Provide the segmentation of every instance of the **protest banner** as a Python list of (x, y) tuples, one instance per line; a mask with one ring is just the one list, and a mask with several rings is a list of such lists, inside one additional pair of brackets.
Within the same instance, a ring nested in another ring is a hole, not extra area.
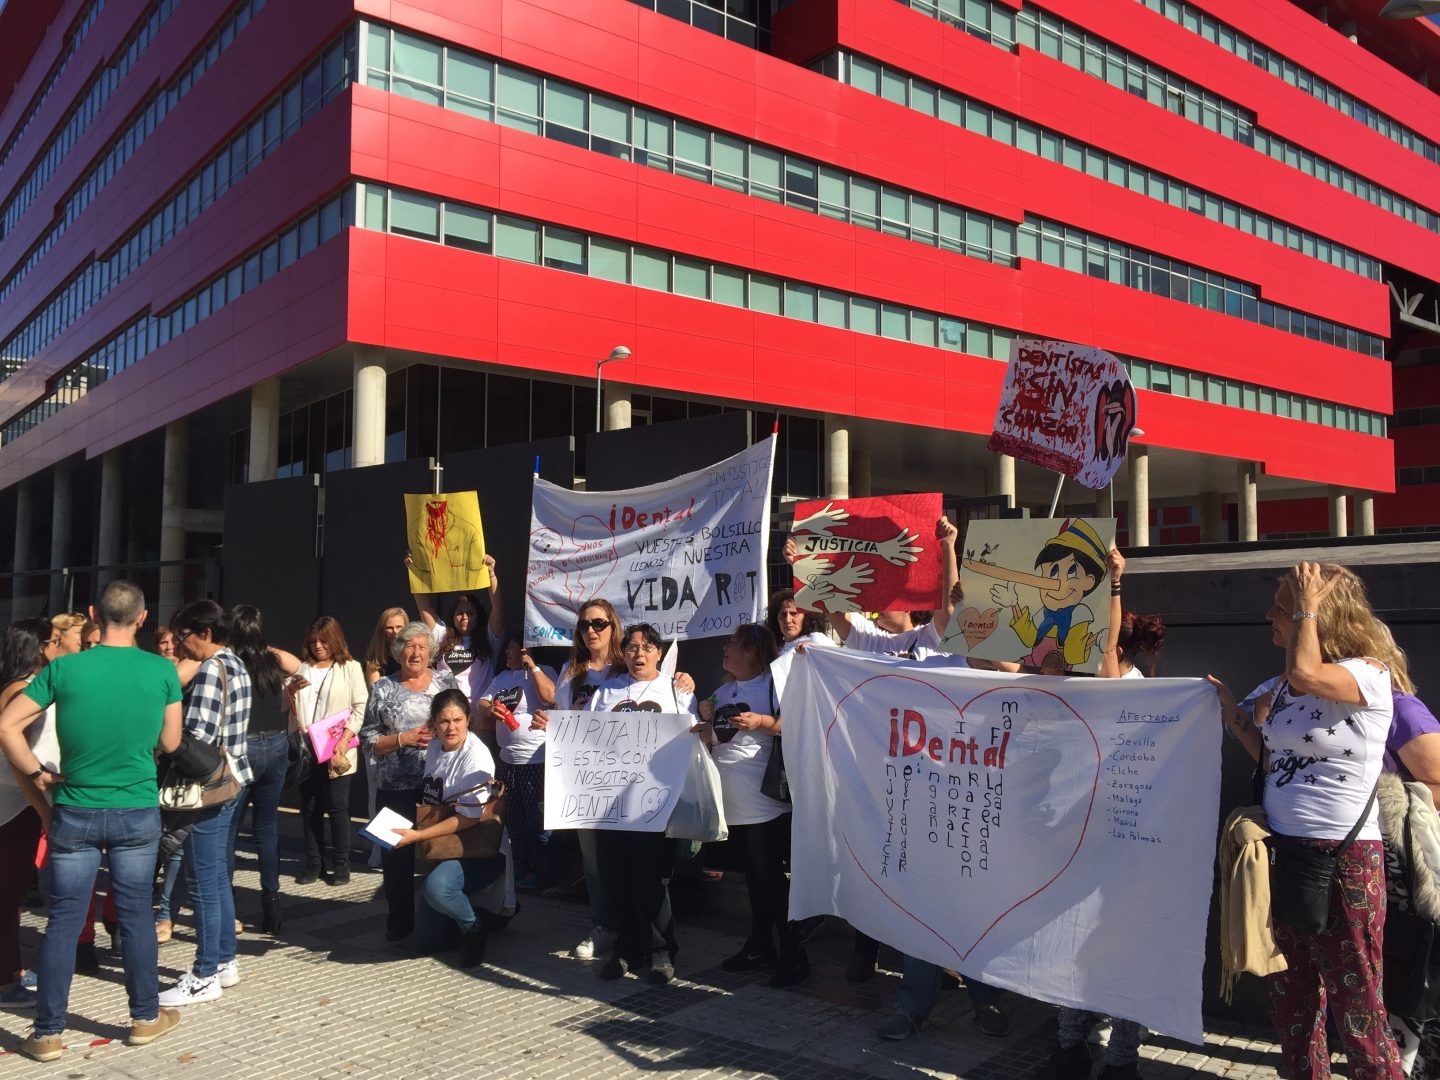
[(1127, 369), (1114, 355), (1096, 348), (1049, 340), (1018, 338), (1012, 342), (1010, 359), (988, 448), (1054, 470), (1096, 491), (1106, 486), (1125, 458), (1129, 437), (1137, 422), (1136, 398)]
[(411, 560), (408, 567), (411, 592), (417, 594), (471, 591), (489, 588), (489, 572), (484, 563), (485, 545), (477, 491), (405, 495), (407, 541)]
[(572, 640), (576, 616), (585, 603), (598, 597), (611, 601), (624, 623), (651, 622), (664, 638), (681, 640), (726, 635), (742, 624), (762, 620), (767, 599), (765, 557), (770, 521), (770, 489), (775, 439), (774, 435), (715, 465), (645, 488), (599, 492), (574, 492), (537, 478), (534, 487), (523, 635), (528, 646), (566, 644)]
[(1109, 623), (1108, 552), (1114, 541), (1115, 523), (1112, 519), (984, 519), (970, 522), (962, 542), (959, 570), (964, 601), (956, 606), (949, 625), (940, 629), (941, 650), (988, 660), (1014, 661), (1053, 674), (1098, 671)]
[(936, 524), (943, 511), (940, 493), (833, 500), (817, 500), (796, 504), (793, 532), (797, 556), (791, 567), (797, 582), (795, 605), (804, 610), (833, 613), (894, 610), (929, 610), (938, 607), (941, 569), (937, 555)]
[(784, 692), (785, 754), (794, 807), (792, 865), (790, 918), (832, 913), (903, 952), (1025, 996), (1129, 1019), (1176, 1038), (1202, 1044), (1202, 977), (1219, 805), (1221, 727), (1217, 695), (1204, 681), (1189, 679), (1107, 680), (1014, 675), (920, 665), (822, 647), (796, 656)]
[(689, 733), (696, 717), (688, 714), (669, 714), (642, 710), (627, 712), (550, 711), (545, 753), (545, 793), (544, 826), (547, 830), (585, 827), (624, 831), (664, 831), (687, 774), (695, 737)]

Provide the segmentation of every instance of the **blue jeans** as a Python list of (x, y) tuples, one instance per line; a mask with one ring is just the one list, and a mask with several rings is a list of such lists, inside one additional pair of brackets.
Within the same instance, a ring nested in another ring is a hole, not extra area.
[(230, 824), (229, 855), (229, 874), (233, 880), (235, 848), (241, 823), (247, 805), (253, 810), (252, 831), (258, 854), (261, 889), (267, 893), (279, 892), (279, 858), (278, 809), (288, 765), (288, 740), (285, 732), (265, 732), (247, 736), (246, 756), (252, 771), (252, 781), (241, 790)]
[(229, 879), (231, 860), (231, 821), (240, 796), (224, 804), (193, 814), (194, 823), (183, 849), (188, 885), (196, 921), (197, 947), (192, 970), (197, 977), (204, 978), (214, 975), (218, 966), (234, 959), (236, 954), (233, 895)]
[(505, 871), (505, 860), (503, 854), (489, 858), (449, 859), (436, 864), (425, 879), (422, 892), (425, 902), (436, 911), (451, 918), (463, 930), (473, 925), (477, 917), (468, 895), (487, 886)]
[[(904, 959), (902, 980), (897, 997), (897, 1006), (918, 1026), (926, 1021), (938, 1001), (943, 971), (937, 965), (906, 955)], [(997, 1003), (999, 996), (998, 990), (966, 975), (964, 984), (973, 1007), (976, 1011)]]
[(39, 1036), (60, 1034), (64, 1029), (77, 942), (90, 905), (95, 878), (104, 852), (108, 862), (121, 933), (122, 955), (131, 1019), (148, 1020), (158, 1016), (158, 950), (151, 913), (151, 892), (161, 830), (159, 808), (95, 809), (56, 805), (48, 837), (49, 922), (41, 946), (38, 970), (38, 997), (35, 1030)]
[(186, 897), (187, 891), (182, 885), (183, 873), (183, 849), (174, 854), (164, 865), (164, 875), (161, 887), (156, 921), (171, 921)]

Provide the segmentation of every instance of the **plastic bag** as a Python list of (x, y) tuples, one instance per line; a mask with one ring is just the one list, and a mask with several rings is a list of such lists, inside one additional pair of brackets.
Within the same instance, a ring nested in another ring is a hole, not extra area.
[(708, 842), (725, 840), (729, 836), (724, 814), (719, 771), (708, 751), (697, 738), (694, 742), (691, 759), (686, 779), (667, 826), (666, 835), (672, 838)]

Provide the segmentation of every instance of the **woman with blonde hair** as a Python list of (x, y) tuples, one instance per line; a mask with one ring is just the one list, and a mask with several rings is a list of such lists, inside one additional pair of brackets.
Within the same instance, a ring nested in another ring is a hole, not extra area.
[(60, 640), (57, 649), (57, 655), (67, 655), (80, 652), (84, 647), (84, 632), (87, 620), (85, 615), (74, 612), (55, 614), (50, 620), (53, 628), (59, 636)]
[(1287, 1076), (1329, 1076), (1326, 1011), (1334, 1017), (1352, 1078), (1393, 1080), (1403, 1074), (1382, 999), (1381, 963), (1386, 905), (1384, 857), (1374, 796), (1393, 718), (1391, 663), (1397, 654), (1392, 639), (1370, 607), (1362, 581), (1344, 566), (1303, 562), (1280, 579), (1267, 615), (1274, 643), (1285, 651), (1284, 672), (1259, 723), (1242, 713), (1230, 691), (1215, 679), (1225, 724), (1265, 768), (1264, 808), (1277, 852), (1292, 859), (1326, 853), (1336, 858), (1326, 922), (1319, 931), (1298, 926), (1283, 908), (1273, 909), (1274, 936), (1288, 969), (1269, 977), (1272, 1019), (1281, 1043), (1282, 1070)]
[(399, 668), (392, 651), (396, 635), (411, 620), (403, 607), (389, 607), (381, 613), (367, 648), (364, 663), (364, 673), (367, 685), (373, 686), (380, 678), (391, 675)]

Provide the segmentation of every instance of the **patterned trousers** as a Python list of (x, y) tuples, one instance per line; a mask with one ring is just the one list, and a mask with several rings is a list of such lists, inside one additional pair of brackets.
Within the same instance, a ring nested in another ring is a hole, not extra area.
[(540, 836), (543, 829), (544, 762), (517, 765), (503, 762), (498, 763), (497, 776), (506, 785), (505, 802), (505, 826), (511, 841), (517, 875), (538, 873), (541, 861)]
[[(1386, 897), (1382, 843), (1377, 840), (1354, 842), (1340, 858), (1331, 892), (1329, 923), (1319, 934), (1304, 933), (1276, 920), (1273, 933), (1289, 969), (1269, 977), (1271, 1016), (1281, 1043), (1282, 1073), (1294, 1080), (1326, 1080), (1331, 1076), (1326, 1031), (1327, 1006), (1335, 1021), (1352, 1080), (1401, 1080), (1403, 1075), (1382, 999), (1382, 950)], [(1339, 842), (1286, 838), (1285, 842), (1333, 852)]]

